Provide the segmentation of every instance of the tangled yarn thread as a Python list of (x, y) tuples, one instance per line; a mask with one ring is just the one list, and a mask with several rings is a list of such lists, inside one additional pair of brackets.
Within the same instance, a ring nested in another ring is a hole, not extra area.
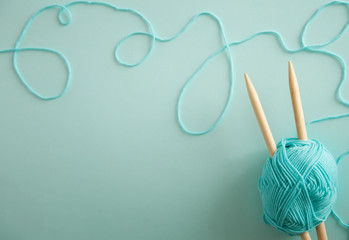
[[(38, 47), (23, 47), (21, 44), (27, 32), (39, 15), (48, 10), (57, 9), (58, 13), (57, 17), (59, 22), (62, 26), (68, 26), (72, 23), (73, 17), (70, 8), (79, 5), (84, 5), (99, 6), (114, 10), (116, 12), (126, 12), (140, 19), (147, 27), (147, 31), (140, 31), (134, 32), (122, 38), (120, 42), (116, 44), (114, 55), (117, 62), (121, 65), (127, 67), (136, 67), (146, 61), (151, 55), (154, 49), (156, 42), (170, 42), (178, 38), (185, 33), (197, 19), (203, 16), (208, 17), (217, 23), (221, 39), (223, 43), (221, 48), (214, 52), (205, 59), (194, 72), (184, 85), (180, 92), (177, 103), (177, 117), (178, 123), (182, 130), (188, 134), (193, 135), (200, 135), (208, 133), (212, 131), (221, 123), (229, 109), (232, 100), (235, 80), (234, 81), (233, 56), (230, 47), (243, 44), (261, 35), (272, 35), (279, 43), (281, 48), (288, 53), (311, 52), (324, 55), (332, 58), (338, 62), (341, 68), (341, 78), (336, 93), (338, 101), (345, 106), (349, 107), (349, 101), (342, 96), (342, 90), (346, 77), (346, 65), (342, 57), (337, 54), (324, 49), (324, 47), (342, 38), (349, 26), (349, 20), (339, 33), (331, 39), (323, 43), (317, 44), (307, 43), (306, 39), (307, 31), (312, 22), (327, 8), (334, 5), (349, 7), (349, 2), (341, 1), (332, 1), (322, 6), (307, 20), (301, 33), (300, 44), (300, 48), (292, 49), (287, 46), (281, 34), (276, 31), (270, 30), (255, 33), (241, 40), (229, 42), (226, 36), (222, 22), (217, 16), (209, 12), (202, 12), (195, 15), (176, 33), (172, 36), (167, 38), (163, 38), (157, 35), (151, 22), (141, 13), (134, 9), (128, 8), (122, 8), (106, 2), (88, 1), (75, 1), (65, 5), (60, 5), (56, 4), (47, 6), (39, 10), (28, 19), (15, 44), (14, 48), (0, 50), (0, 54), (13, 52), (13, 66), (16, 73), (21, 82), (31, 94), (43, 100), (53, 100), (61, 97), (66, 94), (70, 86), (72, 80), (71, 75), (71, 66), (69, 61), (62, 52), (53, 49)], [(181, 114), (182, 100), (192, 82), (197, 79), (200, 72), (216, 57), (222, 53), (226, 53), (228, 59), (229, 73), (229, 84), (228, 95), (224, 106), (214, 122), (207, 129), (199, 131), (194, 131), (186, 127)], [(64, 88), (56, 95), (48, 96), (39, 92), (31, 86), (22, 74), (18, 65), (18, 52), (27, 52), (40, 51), (53, 54), (57, 56), (64, 62), (67, 72), (67, 77)], [(148, 51), (141, 59), (133, 63), (124, 61), (119, 55), (120, 48), (130, 39), (137, 36), (143, 36), (151, 39)], [(320, 119), (315, 119), (312, 123), (345, 117), (349, 116), (349, 113), (334, 116), (324, 117)]]
[(289, 138), (285, 138), (278, 144), (278, 148), (273, 157), (269, 157), (263, 169), (262, 175), (259, 180), (259, 188), (262, 200), (263, 212), (263, 218), (265, 222), (273, 226), (277, 229), (292, 235), (299, 234), (308, 231), (327, 219), (328, 216), (331, 212), (337, 196), (337, 165), (332, 155), (321, 143), (316, 140), (308, 140), (306, 141)]

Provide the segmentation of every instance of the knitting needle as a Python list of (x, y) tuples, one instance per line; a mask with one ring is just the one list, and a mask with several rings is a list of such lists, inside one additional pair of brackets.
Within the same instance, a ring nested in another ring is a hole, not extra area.
[(299, 88), (297, 80), (292, 63), (289, 60), (288, 64), (289, 68), (289, 85), (291, 96), (294, 114), (296, 125), (297, 131), (297, 135), (299, 140), (308, 140), (307, 134), (305, 126), (305, 123), (303, 111), (300, 95)]
[(326, 223), (322, 222), (316, 227), (317, 237), (318, 235), (318, 240), (328, 240), (327, 234), (326, 231), (325, 224)]
[(266, 144), (270, 155), (272, 158), (277, 148), (269, 126), (265, 115), (260, 101), (257, 93), (247, 74), (245, 73), (244, 75), (247, 88), (250, 100), (252, 105), (259, 125), (263, 135)]
[[(299, 140), (308, 140), (305, 124), (304, 116), (301, 101), (298, 83), (297, 80), (292, 63), (289, 60), (288, 64), (289, 68), (289, 86), (291, 95), (294, 114), (296, 125), (297, 131), (297, 135)], [(326, 230), (324, 222), (321, 222), (316, 228), (318, 239), (319, 240), (325, 240), (329, 239), (327, 237)], [(302, 238), (302, 233), (301, 236)]]
[[(250, 100), (256, 116), (258, 122), (270, 155), (272, 158), (276, 150), (276, 145), (269, 126), (265, 115), (260, 101), (257, 93), (254, 87), (247, 74), (245, 73), (244, 75), (247, 88)], [(311, 240), (310, 236), (308, 232), (305, 232), (300, 235), (302, 240)]]

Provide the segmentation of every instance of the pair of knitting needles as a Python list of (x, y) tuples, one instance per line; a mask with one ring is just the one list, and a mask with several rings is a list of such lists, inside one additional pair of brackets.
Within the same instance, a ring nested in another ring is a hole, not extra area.
[[(277, 149), (274, 139), (269, 126), (260, 101), (258, 95), (247, 74), (245, 72), (245, 79), (248, 91), (249, 97), (255, 113), (258, 122), (270, 155), (272, 157)], [(305, 124), (303, 111), (297, 79), (291, 61), (289, 61), (289, 85), (292, 101), (293, 108), (297, 131), (297, 135), (299, 140), (308, 140)], [(324, 222), (321, 222), (316, 228), (318, 240), (328, 240)], [(302, 240), (311, 240), (310, 236), (308, 232), (303, 232), (300, 236)]]

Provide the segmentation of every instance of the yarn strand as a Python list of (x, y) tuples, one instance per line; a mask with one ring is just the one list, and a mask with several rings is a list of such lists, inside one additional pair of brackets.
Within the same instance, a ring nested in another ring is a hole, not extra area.
[[(348, 8), (349, 2), (333, 1), (322, 6), (306, 21), (300, 38), (301, 48), (293, 49), (288, 48), (281, 34), (276, 31), (264, 31), (258, 32), (244, 39), (232, 42), (228, 42), (222, 22), (218, 17), (209, 12), (202, 12), (194, 16), (184, 25), (182, 29), (169, 38), (162, 38), (156, 35), (151, 22), (141, 13), (136, 10), (129, 8), (121, 8), (106, 2), (84, 1), (74, 1), (64, 6), (55, 4), (44, 7), (31, 16), (25, 25), (13, 49), (0, 50), (0, 53), (4, 53), (13, 52), (13, 66), (16, 73), (21, 82), (31, 94), (43, 100), (53, 100), (61, 97), (67, 93), (71, 83), (71, 68), (69, 60), (60, 52), (52, 49), (36, 47), (20, 47), (21, 43), (31, 25), (40, 14), (50, 9), (58, 9), (58, 20), (62, 26), (68, 26), (72, 21), (73, 17), (69, 8), (78, 5), (97, 5), (112, 9), (116, 11), (129, 13), (141, 19), (148, 28), (148, 32), (134, 32), (122, 38), (116, 46), (114, 54), (116, 61), (121, 65), (128, 67), (135, 67), (145, 62), (152, 54), (156, 42), (170, 42), (178, 38), (185, 33), (198, 18), (202, 16), (208, 16), (217, 23), (224, 46), (207, 57), (185, 83), (180, 92), (177, 101), (177, 120), (181, 129), (188, 134), (193, 135), (201, 135), (206, 134), (216, 129), (223, 120), (228, 111), (232, 101), (234, 90), (234, 73), (233, 58), (230, 47), (245, 43), (261, 35), (273, 35), (279, 43), (281, 48), (288, 53), (313, 52), (329, 56), (339, 62), (341, 69), (341, 78), (336, 91), (337, 100), (345, 106), (349, 107), (349, 101), (342, 96), (342, 89), (346, 79), (346, 65), (343, 59), (337, 54), (321, 49), (320, 48), (328, 45), (340, 39), (345, 33), (349, 26), (349, 20), (340, 32), (331, 39), (321, 44), (306, 44), (305, 37), (310, 24), (327, 8), (333, 5), (341, 5)], [(189, 87), (203, 69), (217, 56), (225, 51), (228, 57), (229, 73), (229, 84), (228, 95), (224, 106), (221, 112), (211, 126), (204, 130), (198, 131), (194, 131), (188, 128), (183, 121), (182, 112), (182, 101)], [(34, 89), (25, 79), (21, 73), (17, 63), (18, 59), (18, 52), (23, 51), (42, 51), (52, 53), (58, 56), (63, 61), (67, 71), (67, 77), (64, 88), (57, 95), (49, 96), (45, 96)], [(148, 51), (145, 56), (135, 63), (124, 62), (119, 55), (119, 50), (127, 40), (139, 35), (142, 35), (151, 38), (151, 42)], [(349, 112), (344, 114), (325, 117), (308, 122), (307, 126), (320, 122), (349, 116)], [(64, 21), (64, 15), (68, 18)]]

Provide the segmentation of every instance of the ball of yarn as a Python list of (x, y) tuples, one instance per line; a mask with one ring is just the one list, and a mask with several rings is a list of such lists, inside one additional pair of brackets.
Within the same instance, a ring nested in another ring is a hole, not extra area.
[(259, 180), (259, 188), (262, 201), (264, 221), (277, 229), (292, 235), (296, 235), (310, 230), (326, 220), (331, 211), (336, 199), (337, 193), (337, 165), (332, 155), (321, 143), (316, 140), (309, 140), (305, 141), (285, 138), (277, 145), (278, 148), (273, 157), (269, 157), (263, 169), (262, 175)]

